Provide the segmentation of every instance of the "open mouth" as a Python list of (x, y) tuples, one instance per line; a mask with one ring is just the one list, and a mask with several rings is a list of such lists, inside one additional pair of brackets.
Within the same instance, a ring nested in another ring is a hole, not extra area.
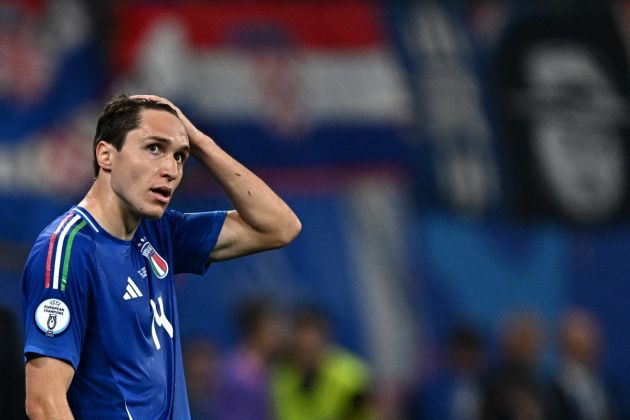
[(151, 188), (150, 191), (157, 195), (161, 202), (162, 201), (167, 202), (169, 201), (172, 194), (172, 190), (166, 187), (157, 187), (155, 188)]

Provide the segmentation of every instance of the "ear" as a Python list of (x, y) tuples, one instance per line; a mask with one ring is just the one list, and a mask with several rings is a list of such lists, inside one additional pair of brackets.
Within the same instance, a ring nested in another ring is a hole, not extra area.
[(113, 145), (105, 141), (101, 140), (96, 146), (95, 155), (97, 162), (102, 170), (109, 172), (111, 171), (112, 162), (114, 158), (114, 153), (115, 149)]

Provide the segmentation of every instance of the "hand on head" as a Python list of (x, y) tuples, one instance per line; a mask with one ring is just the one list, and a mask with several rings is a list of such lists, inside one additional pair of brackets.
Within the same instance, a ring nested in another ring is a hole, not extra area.
[(129, 96), (133, 99), (144, 99), (148, 101), (167, 104), (175, 110), (179, 118), (183, 123), (192, 148), (198, 146), (199, 142), (205, 139), (209, 139), (209, 137), (204, 134), (198, 129), (192, 123), (183, 113), (180, 109), (169, 100), (160, 96), (148, 94), (140, 94)]

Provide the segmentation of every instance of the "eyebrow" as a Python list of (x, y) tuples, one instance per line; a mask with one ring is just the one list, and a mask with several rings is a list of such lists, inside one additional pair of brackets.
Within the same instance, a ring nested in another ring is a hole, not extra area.
[[(170, 144), (174, 142), (171, 139), (159, 136), (154, 135), (146, 138), (147, 140), (151, 140), (156, 141), (160, 143), (166, 144)], [(178, 151), (185, 151), (186, 153), (190, 153), (190, 149), (189, 145), (185, 145), (178, 149)]]

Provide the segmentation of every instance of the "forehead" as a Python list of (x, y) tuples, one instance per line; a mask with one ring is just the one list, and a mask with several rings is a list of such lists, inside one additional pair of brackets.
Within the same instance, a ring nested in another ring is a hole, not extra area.
[(137, 129), (143, 138), (146, 137), (156, 136), (171, 139), (177, 141), (188, 143), (188, 140), (184, 126), (180, 119), (174, 115), (166, 111), (150, 109), (145, 109), (140, 112), (140, 123)]

